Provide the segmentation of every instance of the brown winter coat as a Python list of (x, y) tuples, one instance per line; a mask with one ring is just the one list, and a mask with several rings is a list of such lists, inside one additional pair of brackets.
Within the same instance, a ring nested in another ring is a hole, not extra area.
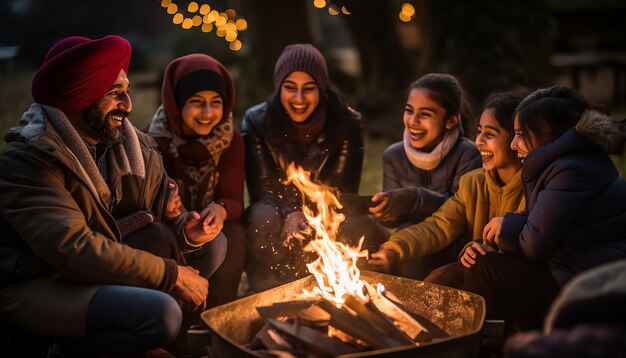
[[(97, 185), (97, 180), (88, 177), (87, 172), (63, 140), (57, 129), (73, 130), (64, 114), (55, 108), (34, 104), (25, 115), (20, 127), (7, 135), (7, 143), (0, 153), (0, 280), (0, 320), (28, 329), (32, 322), (45, 321), (49, 323), (39, 334), (84, 335), (84, 320), (90, 299), (99, 284), (117, 284), (162, 289), (165, 267), (173, 262), (145, 252), (133, 249), (121, 243), (121, 235), (114, 218), (139, 210), (148, 210), (160, 221), (167, 199), (167, 179), (154, 140), (136, 129), (126, 120), (124, 128), (130, 135), (126, 135), (123, 150), (136, 153), (135, 158), (144, 158), (144, 177), (131, 174), (123, 176), (112, 189), (123, 195), (113, 214), (108, 209), (109, 191)], [(27, 312), (33, 306), (24, 306), (23, 297), (41, 297), (41, 303), (68, 300), (63, 310)], [(182, 215), (175, 224), (182, 238)]]

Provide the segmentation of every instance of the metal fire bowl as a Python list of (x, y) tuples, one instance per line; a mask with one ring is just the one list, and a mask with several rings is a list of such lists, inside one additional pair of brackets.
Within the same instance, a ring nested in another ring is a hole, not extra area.
[[(442, 357), (474, 357), (478, 355), (480, 337), (485, 315), (485, 303), (481, 296), (464, 291), (411, 279), (367, 271), (361, 271), (361, 278), (371, 284), (382, 283), (386, 289), (398, 297), (407, 309), (424, 317), (443, 329), (450, 337), (423, 343), (419, 346), (410, 345), (345, 355), (339, 357), (365, 357), (383, 355), (391, 357)], [(309, 276), (281, 286), (265, 291), (207, 310), (201, 314), (202, 320), (212, 329), (211, 349), (214, 357), (261, 357), (260, 353), (246, 348), (265, 323), (254, 308), (291, 300), (304, 289), (311, 290), (316, 284), (314, 277)]]

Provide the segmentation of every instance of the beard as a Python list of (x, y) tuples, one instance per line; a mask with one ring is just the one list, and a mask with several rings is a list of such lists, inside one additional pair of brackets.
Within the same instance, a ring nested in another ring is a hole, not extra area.
[(129, 114), (128, 112), (121, 110), (113, 110), (104, 115), (103, 111), (95, 104), (82, 112), (82, 118), (92, 131), (99, 143), (103, 144), (108, 147), (121, 142), (123, 138), (123, 134), (120, 127), (115, 127), (110, 125), (110, 117), (113, 115), (122, 115), (125, 119)]

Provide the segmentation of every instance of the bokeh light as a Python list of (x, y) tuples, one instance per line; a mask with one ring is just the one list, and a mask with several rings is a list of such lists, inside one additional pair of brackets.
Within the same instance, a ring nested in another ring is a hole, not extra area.
[(237, 40), (234, 41), (230, 43), (229, 48), (234, 51), (239, 51), (241, 49), (242, 45), (241, 41), (237, 39)]
[(201, 15), (205, 15), (209, 13), (211, 9), (209, 5), (208, 4), (204, 4), (200, 6), (199, 12)]
[(236, 20), (235, 24), (238, 31), (243, 31), (247, 29), (247, 22), (244, 18), (240, 18)]
[(401, 7), (401, 11), (399, 14), (399, 19), (404, 22), (410, 22), (415, 15), (415, 9), (413, 5), (409, 3), (403, 3)]
[[(179, 6), (172, 0), (160, 0), (159, 3), (161, 7), (165, 8), (167, 13), (172, 15), (172, 23), (181, 27), (186, 30), (197, 27), (204, 33), (211, 33), (214, 29), (216, 35), (225, 39), (229, 44), (229, 48), (233, 51), (239, 51), (242, 47), (242, 43), (238, 38), (240, 32), (248, 29), (248, 21), (242, 16), (237, 14), (236, 9), (229, 8), (221, 12), (214, 8), (208, 3), (201, 1), (190, 1), (187, 6), (181, 5), (183, 10), (179, 10)], [(328, 3), (324, 0), (315, 0), (321, 3), (323, 8)], [(339, 7), (335, 6), (334, 9), (339, 13)]]
[(178, 10), (178, 6), (176, 4), (172, 3), (168, 5), (167, 9), (167, 13), (171, 15), (176, 14)]
[(182, 27), (185, 29), (189, 29), (193, 26), (193, 22), (191, 18), (185, 18), (182, 23)]
[(184, 15), (181, 13), (176, 13), (173, 17), (173, 23), (177, 25), (181, 24), (182, 23), (184, 19)]
[(196, 13), (194, 12), (198, 11), (199, 6), (198, 5), (196, 2), (193, 1), (189, 3), (187, 10), (191, 13)]
[(324, 0), (315, 0), (314, 2), (314, 6), (321, 9), (322, 7), (323, 9), (326, 5), (326, 1)]

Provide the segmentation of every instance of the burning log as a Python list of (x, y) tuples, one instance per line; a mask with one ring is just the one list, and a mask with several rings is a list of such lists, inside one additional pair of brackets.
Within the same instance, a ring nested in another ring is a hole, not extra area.
[(309, 173), (291, 166), (287, 170), (288, 180), (301, 190), (304, 196), (317, 205), (315, 211), (303, 204), (303, 212), (316, 236), (306, 246), (320, 256), (306, 267), (314, 274), (317, 284), (312, 291), (302, 290), (307, 298), (257, 307), (258, 314), (265, 319), (266, 325), (257, 335), (255, 341), (261, 344), (266, 352), (272, 351), (284, 355), (302, 355), (309, 352), (326, 356), (330, 356), (359, 352), (367, 348), (380, 349), (419, 345), (418, 338), (434, 338), (429, 329), (445, 338), (446, 333), (428, 321), (428, 329), (411, 315), (392, 295), (386, 294), (383, 285), (373, 286), (360, 279), (360, 271), (356, 264), (358, 259), (367, 257), (367, 251), (360, 251), (363, 238), (359, 247), (354, 248), (335, 240), (339, 225), (345, 219), (344, 215), (335, 211), (342, 207), (329, 187), (311, 182)]
[(276, 319), (269, 319), (268, 322), (277, 329), (297, 340), (306, 346), (309, 351), (324, 356), (333, 356), (358, 352), (362, 350), (361, 348), (347, 344), (338, 339), (333, 337), (329, 337), (325, 334), (311, 328), (295, 323), (282, 322)]
[(388, 336), (383, 332), (365, 320), (357, 316), (354, 316), (345, 310), (337, 308), (334, 304), (325, 300), (323, 300), (318, 303), (321, 308), (330, 313), (331, 317), (330, 324), (334, 327), (355, 338), (364, 342), (375, 349), (389, 348), (403, 345), (400, 341)]
[(363, 303), (351, 296), (346, 298), (345, 306), (356, 312), (357, 316), (368, 322), (388, 336), (394, 339), (403, 345), (408, 344), (415, 344), (414, 338), (408, 336), (397, 326), (383, 313), (377, 309), (375, 305), (370, 301), (366, 303)]

